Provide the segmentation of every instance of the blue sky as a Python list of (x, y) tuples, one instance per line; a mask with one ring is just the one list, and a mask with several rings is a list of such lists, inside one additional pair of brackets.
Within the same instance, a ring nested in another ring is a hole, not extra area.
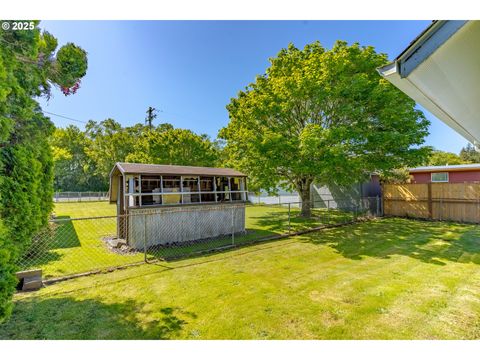
[[(292, 42), (299, 48), (318, 39), (328, 49), (338, 39), (374, 46), (378, 52), (386, 53), (392, 60), (428, 25), (430, 21), (44, 21), (39, 25), (57, 37), (60, 45), (71, 41), (88, 51), (89, 69), (80, 89), (76, 95), (66, 97), (56, 89), (49, 103), (42, 99), (41, 103), (44, 110), (83, 121), (100, 120), (110, 117), (125, 125), (130, 125), (144, 121), (146, 108), (152, 105), (161, 111), (156, 122), (171, 122), (175, 127), (188, 128), (198, 133), (205, 133), (215, 138), (219, 129), (228, 123), (228, 115), (225, 107), (236, 94), (268, 67), (268, 58), (276, 55), (280, 49)], [(468, 142), (433, 116), (425, 112), (432, 123), (427, 144), (446, 151), (458, 152)], [(82, 128), (84, 124), (54, 116), (50, 116), (57, 126), (76, 125)]]

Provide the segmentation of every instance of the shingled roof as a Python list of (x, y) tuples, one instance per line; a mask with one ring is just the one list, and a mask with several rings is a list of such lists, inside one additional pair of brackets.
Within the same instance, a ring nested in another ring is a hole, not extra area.
[(202, 167), (190, 166), (168, 165), (149, 164), (131, 163), (116, 163), (115, 167), (113, 168), (112, 173), (117, 169), (123, 174), (139, 174), (162, 175), (181, 175), (204, 176), (236, 176), (245, 177), (246, 175), (236, 170), (227, 168), (220, 168)]

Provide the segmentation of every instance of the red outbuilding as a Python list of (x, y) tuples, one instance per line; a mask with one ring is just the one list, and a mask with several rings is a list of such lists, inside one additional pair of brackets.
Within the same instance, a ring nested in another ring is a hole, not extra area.
[(475, 164), (452, 165), (440, 166), (432, 166), (412, 168), (409, 171), (411, 178), (411, 183), (421, 184), (430, 183), (455, 183), (476, 182), (480, 182), (480, 164)]

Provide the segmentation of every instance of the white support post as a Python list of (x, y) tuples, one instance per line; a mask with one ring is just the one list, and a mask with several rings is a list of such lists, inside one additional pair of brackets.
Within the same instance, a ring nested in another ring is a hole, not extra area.
[(139, 174), (139, 193), (140, 191), (139, 200), (139, 206), (142, 207), (142, 192), (143, 194), (142, 187), (142, 181), (141, 174)]
[(213, 178), (213, 186), (214, 192), (215, 202), (218, 202), (217, 195), (216, 179), (215, 175)]
[(240, 178), (240, 190), (242, 191), (241, 195), (242, 199), (242, 201), (246, 201), (246, 193), (245, 180), (244, 178)]
[[(135, 191), (135, 185), (134, 176), (130, 175), (128, 179), (129, 183), (129, 191), (130, 193), (134, 193)], [(129, 206), (135, 206), (134, 196), (133, 195), (129, 195)]]
[(124, 202), (123, 207), (124, 205), (124, 212), (126, 213), (128, 206), (128, 196), (126, 194), (126, 175), (122, 175), (122, 181)]
[(181, 192), (180, 199), (180, 203), (183, 204), (183, 176), (180, 176), (180, 194)]
[(161, 201), (161, 205), (164, 205), (163, 190), (163, 177), (161, 174), (160, 179), (160, 193), (161, 193), (160, 197)]
[(199, 203), (203, 202), (202, 201), (201, 196), (201, 185), (200, 176), (197, 177), (198, 187), (199, 199)]
[(231, 185), (231, 177), (227, 177), (228, 184), (228, 188), (229, 198), (230, 202), (232, 202), (232, 198)]

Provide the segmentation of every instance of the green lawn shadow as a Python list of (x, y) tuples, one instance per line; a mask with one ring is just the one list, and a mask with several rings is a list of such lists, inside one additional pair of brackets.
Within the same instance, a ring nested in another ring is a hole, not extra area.
[(80, 247), (81, 245), (79, 238), (72, 222), (69, 216), (57, 216), (58, 222), (50, 222), (47, 227), (43, 229), (33, 237), (32, 242), (21, 258), (20, 263), (25, 267), (32, 268), (42, 266), (54, 261), (60, 260), (62, 256), (54, 250)]
[(443, 266), (449, 261), (460, 263), (469, 263), (480, 264), (480, 226), (442, 222), (433, 222), (394, 218), (388, 218), (380, 220), (319, 232), (303, 241), (315, 244), (329, 246), (345, 257), (356, 260), (360, 260), (366, 257), (372, 257), (386, 259), (396, 255), (407, 256), (428, 263)]
[(71, 248), (76, 247), (80, 247), (81, 245), (78, 235), (74, 227), (73, 223), (70, 219), (70, 216), (59, 216), (56, 218), (59, 222), (55, 222), (55, 232), (50, 245), (49, 246), (49, 250)]
[(150, 313), (152, 320), (142, 326), (136, 318), (139, 309), (144, 309), (145, 304), (132, 300), (128, 300), (122, 303), (107, 304), (100, 301), (91, 299), (83, 300), (78, 300), (72, 297), (52, 298), (40, 298), (34, 297), (16, 301), (12, 316), (8, 322), (0, 325), (0, 339), (22, 339), (26, 340), (35, 339), (95, 339), (169, 339), (180, 333), (183, 327), (189, 320), (197, 318), (196, 314), (174, 306), (158, 309)]

